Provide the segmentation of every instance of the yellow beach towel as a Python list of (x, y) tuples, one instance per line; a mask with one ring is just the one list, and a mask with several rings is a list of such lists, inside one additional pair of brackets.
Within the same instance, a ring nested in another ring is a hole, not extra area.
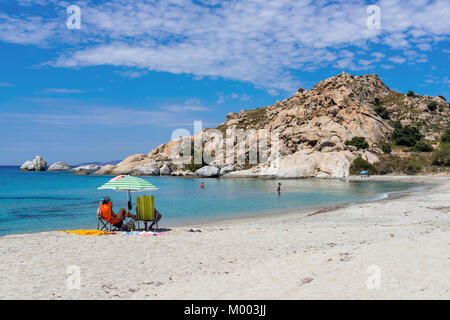
[(97, 230), (87, 230), (82, 229), (78, 230), (72, 230), (58, 231), (72, 234), (85, 235), (102, 235), (115, 234), (115, 232), (108, 232)]

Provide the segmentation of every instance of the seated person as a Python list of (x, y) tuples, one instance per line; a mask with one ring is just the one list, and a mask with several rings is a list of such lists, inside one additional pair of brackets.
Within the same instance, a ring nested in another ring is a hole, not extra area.
[[(162, 215), (155, 207), (154, 209), (156, 221), (153, 222), (150, 226), (150, 230), (152, 229), (156, 222), (159, 222), (162, 217)], [(145, 228), (147, 231), (147, 222), (145, 222)]]
[(102, 219), (108, 222), (117, 228), (121, 228), (123, 224), (124, 217), (130, 217), (136, 221), (137, 217), (122, 207), (117, 214), (113, 211), (112, 206), (113, 204), (109, 196), (105, 196), (102, 200), (97, 211), (97, 216)]

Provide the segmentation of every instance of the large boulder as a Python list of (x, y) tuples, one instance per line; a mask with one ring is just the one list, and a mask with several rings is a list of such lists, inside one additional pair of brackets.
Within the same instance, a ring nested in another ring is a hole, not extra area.
[(47, 165), (47, 164), (46, 160), (43, 157), (36, 155), (32, 161), (26, 161), (19, 169), (19, 170), (26, 171), (43, 171), (46, 169)]
[(147, 155), (143, 154), (135, 154), (133, 155), (128, 157), (118, 164), (117, 165), (109, 174), (119, 175), (122, 174), (130, 174), (137, 168), (143, 165), (148, 164), (149, 164), (150, 160)]
[(181, 176), (183, 177), (195, 175), (194, 174), (192, 171), (188, 170), (178, 170), (176, 171), (172, 171), (171, 175), (174, 176)]
[(141, 176), (152, 176), (159, 175), (161, 170), (153, 165), (148, 164), (144, 164), (133, 170), (131, 172), (132, 175)]
[(230, 164), (225, 166), (220, 169), (219, 175), (223, 175), (237, 170), (236, 167)]
[(171, 175), (172, 170), (171, 169), (169, 165), (170, 164), (165, 163), (160, 169), (160, 175)]
[(35, 156), (32, 162), (33, 162), (35, 170), (36, 171), (43, 171), (45, 170), (47, 166), (47, 162), (46, 161), (43, 157), (39, 156)]
[(48, 167), (47, 171), (69, 171), (71, 169), (68, 163), (60, 161), (59, 161), (55, 163)]
[(314, 152), (310, 153), (303, 151), (298, 151), (296, 153), (279, 158), (278, 161), (274, 161), (267, 165), (258, 166), (251, 169), (227, 173), (225, 176), (232, 177), (267, 177), (290, 178), (303, 178), (307, 177), (330, 178), (343, 178), (349, 176), (349, 169), (356, 156), (349, 151), (333, 152)]
[(118, 166), (112, 165), (105, 165), (105, 166), (101, 168), (94, 173), (97, 175), (111, 175), (115, 174), (114, 171), (117, 167)]
[(22, 165), (19, 169), (19, 170), (24, 171), (34, 171), (34, 165), (32, 161), (26, 161), (26, 162), (22, 164)]
[(220, 172), (220, 170), (218, 167), (214, 166), (205, 166), (195, 171), (195, 175), (202, 177), (215, 177), (219, 176)]

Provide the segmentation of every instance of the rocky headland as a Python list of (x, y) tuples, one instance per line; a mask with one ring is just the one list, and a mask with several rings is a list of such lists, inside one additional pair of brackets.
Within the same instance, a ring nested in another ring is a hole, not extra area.
[[(71, 170), (76, 174), (118, 175), (154, 176), (159, 175), (217, 177), (267, 177), (290, 178), (308, 177), (327, 178), (343, 178), (365, 169), (374, 174), (448, 174), (450, 163), (450, 137), (449, 122), (450, 108), (444, 96), (418, 95), (411, 91), (405, 94), (393, 91), (374, 74), (355, 76), (344, 72), (336, 76), (319, 82), (310, 90), (299, 89), (292, 97), (261, 108), (228, 113), (226, 121), (214, 129), (225, 136), (229, 130), (242, 129), (246, 132), (264, 129), (268, 132), (277, 132), (279, 137), (279, 147), (276, 154), (270, 154), (267, 162), (256, 164), (248, 164), (249, 150), (245, 151), (246, 164), (238, 164), (227, 161), (196, 164), (192, 161), (187, 164), (174, 161), (174, 156), (182, 150), (182, 139), (172, 140), (155, 148), (148, 153), (131, 155), (116, 165), (89, 165), (71, 168), (65, 163), (58, 162), (49, 167), (49, 171), (56, 170), (60, 171)], [(45, 171), (47, 164), (42, 157), (37, 156), (34, 160), (25, 162), (19, 170)], [(190, 137), (193, 149), (195, 139), (200, 137), (203, 151), (213, 145), (212, 141), (204, 138), (208, 128)], [(224, 153), (223, 159), (227, 160), (228, 154)]]
[[(153, 149), (147, 154), (137, 154), (130, 156), (117, 165), (109, 165), (101, 168), (95, 174), (165, 175), (215, 177), (274, 177), (295, 178), (300, 177), (341, 178), (346, 177), (353, 171), (366, 167), (381, 174), (392, 173), (410, 174), (423, 172), (432, 173), (440, 172), (449, 173), (445, 163), (432, 165), (431, 161), (417, 164), (417, 159), (431, 159), (431, 149), (413, 150), (417, 144), (429, 146), (433, 149), (438, 149), (445, 131), (449, 126), (449, 106), (444, 97), (420, 96), (412, 92), (405, 94), (393, 91), (375, 75), (354, 76), (344, 72), (334, 77), (321, 81), (309, 90), (299, 89), (294, 96), (272, 105), (252, 110), (243, 110), (238, 113), (233, 112), (225, 116), (227, 120), (216, 128), (224, 133), (229, 129), (265, 129), (279, 132), (280, 142), (279, 154), (271, 156), (267, 163), (256, 165), (227, 165), (223, 164), (181, 165), (171, 161), (173, 153), (180, 148), (181, 139), (170, 141)], [(410, 145), (398, 141), (392, 136), (398, 131), (407, 131), (412, 128), (417, 130), (416, 140)], [(207, 147), (208, 142), (203, 142), (203, 147)]]

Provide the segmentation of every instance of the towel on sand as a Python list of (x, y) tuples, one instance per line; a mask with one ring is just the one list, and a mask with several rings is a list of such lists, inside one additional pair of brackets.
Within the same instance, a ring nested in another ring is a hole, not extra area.
[(102, 235), (115, 234), (115, 232), (108, 232), (97, 230), (87, 230), (81, 229), (79, 230), (69, 230), (61, 231), (59, 232), (63, 232), (72, 234), (85, 235)]
[(164, 235), (164, 233), (159, 233), (147, 231), (142, 232), (134, 231), (132, 232), (125, 232), (121, 234), (124, 235), (134, 235), (147, 236), (151, 236)]

